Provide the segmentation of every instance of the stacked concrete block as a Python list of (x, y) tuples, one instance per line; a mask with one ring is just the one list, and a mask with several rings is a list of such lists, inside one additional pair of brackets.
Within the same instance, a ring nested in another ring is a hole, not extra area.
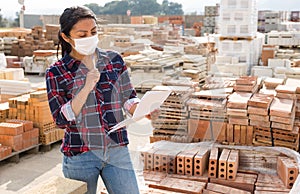
[(220, 10), (220, 14), (219, 25), (223, 27), (219, 29), (222, 36), (233, 36), (252, 37), (256, 35), (257, 29), (257, 16), (258, 18), (257, 9), (257, 5), (256, 0), (246, 0), (242, 1), (228, 0), (222, 0), (221, 3)]
[(201, 29), (201, 35), (208, 34), (212, 34), (217, 32), (217, 24), (219, 13), (219, 6), (218, 4), (215, 6), (205, 6), (205, 15), (204, 19), (203, 26)]
[(257, 20), (258, 16), (257, 11), (257, 5), (256, 0), (246, 0), (242, 1), (228, 0), (221, 0), (219, 24), (220, 28), (220, 36), (217, 41), (218, 49), (220, 56), (233, 56), (238, 58), (238, 63), (245, 63), (247, 67), (246, 75), (250, 75), (252, 66), (257, 65), (261, 54), (262, 50), (261, 48), (264, 42), (264, 36), (257, 32)]
[(269, 12), (265, 14), (265, 32), (277, 31), (280, 23), (281, 21), (281, 13), (279, 12)]
[(267, 44), (277, 46), (290, 47), (299, 45), (300, 41), (300, 37), (299, 32), (295, 31), (284, 32), (284, 31), (274, 31), (267, 33)]

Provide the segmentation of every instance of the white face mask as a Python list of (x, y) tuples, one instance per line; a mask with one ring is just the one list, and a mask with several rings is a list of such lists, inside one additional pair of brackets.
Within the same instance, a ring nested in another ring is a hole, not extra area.
[(98, 42), (98, 36), (96, 35), (93, 36), (84, 38), (74, 39), (74, 45), (75, 43), (74, 49), (79, 53), (83, 55), (90, 55), (94, 53), (96, 48), (97, 48)]

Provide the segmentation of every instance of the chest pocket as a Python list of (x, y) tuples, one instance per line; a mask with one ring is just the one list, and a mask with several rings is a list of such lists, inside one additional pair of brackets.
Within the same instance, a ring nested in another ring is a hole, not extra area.
[(97, 83), (99, 84), (98, 89), (102, 92), (99, 92), (103, 95), (101, 95), (101, 99), (105, 102), (113, 102), (119, 97), (115, 96), (119, 94), (118, 78), (117, 73), (118, 72), (113, 71), (105, 71), (101, 73), (100, 82)]
[(85, 83), (85, 77), (87, 77), (80, 72), (76, 72), (78, 73), (75, 73), (73, 79), (72, 77), (68, 80), (66, 84), (67, 94), (70, 98), (74, 98), (79, 92), (81, 90)]

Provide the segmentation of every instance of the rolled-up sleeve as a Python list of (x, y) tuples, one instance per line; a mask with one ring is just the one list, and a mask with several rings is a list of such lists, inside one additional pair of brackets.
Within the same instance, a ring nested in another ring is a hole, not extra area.
[(65, 117), (68, 121), (74, 121), (76, 119), (75, 114), (73, 111), (73, 110), (71, 106), (71, 101), (68, 101), (67, 103), (62, 106), (61, 110)]
[(124, 107), (123, 107), (126, 113), (130, 116), (133, 116), (130, 114), (130, 110), (134, 104), (136, 104), (140, 102), (140, 99), (138, 98), (130, 98), (132, 99), (128, 99), (124, 104)]
[(58, 87), (60, 86), (58, 81), (54, 74), (48, 69), (47, 68), (46, 75), (46, 83), (48, 100), (51, 113), (55, 122), (58, 127), (65, 128), (66, 126), (71, 124), (71, 121), (68, 120), (62, 111), (62, 107), (67, 103), (66, 99), (64, 98), (65, 94), (65, 92), (62, 88)]

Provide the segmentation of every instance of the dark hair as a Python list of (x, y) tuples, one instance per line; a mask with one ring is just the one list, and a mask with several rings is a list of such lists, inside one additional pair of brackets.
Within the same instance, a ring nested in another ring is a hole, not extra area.
[[(72, 46), (62, 38), (61, 33), (63, 33), (67, 36), (70, 36), (70, 32), (74, 25), (79, 21), (83, 19), (90, 18), (95, 20), (96, 21), (97, 21), (96, 16), (93, 12), (93, 11), (88, 8), (84, 6), (73, 6), (75, 7), (66, 8), (62, 14), (59, 19), (60, 26), (60, 30), (58, 34), (59, 44), (61, 44), (62, 50), (62, 55), (63, 57), (66, 53), (70, 53), (72, 49)], [(59, 47), (58, 45), (58, 49), (59, 51)]]

